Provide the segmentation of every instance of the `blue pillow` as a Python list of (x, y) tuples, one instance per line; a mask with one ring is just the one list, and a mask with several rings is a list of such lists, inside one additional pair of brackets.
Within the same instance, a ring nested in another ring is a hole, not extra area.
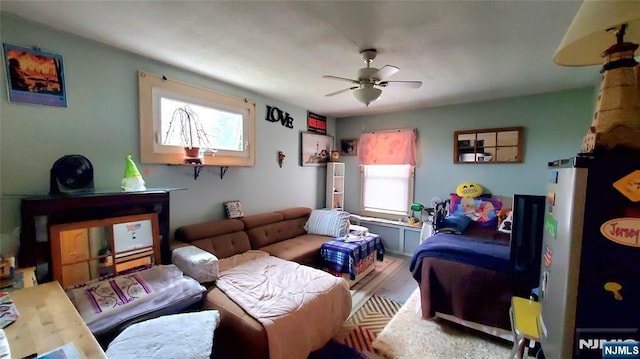
[(473, 220), (471, 218), (463, 214), (453, 214), (455, 215), (450, 215), (445, 218), (437, 230), (438, 233), (442, 232), (449, 233), (462, 234)]

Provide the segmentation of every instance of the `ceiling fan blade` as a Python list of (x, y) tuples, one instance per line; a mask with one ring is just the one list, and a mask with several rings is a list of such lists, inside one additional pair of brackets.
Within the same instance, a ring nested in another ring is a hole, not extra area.
[(384, 81), (377, 84), (381, 87), (396, 87), (415, 88), (420, 88), (423, 82), (419, 81)]
[(325, 76), (321, 76), (324, 78), (337, 80), (350, 82), (353, 83), (359, 84), (359, 81), (352, 79), (351, 79), (340, 77), (328, 75), (323, 75)]
[(359, 88), (359, 86), (355, 86), (348, 88), (344, 89), (334, 92), (324, 95), (327, 97), (332, 96), (345, 92)]
[(381, 80), (391, 76), (399, 71), (399, 68), (391, 65), (386, 65), (380, 69), (376, 72), (369, 77), (371, 78)]

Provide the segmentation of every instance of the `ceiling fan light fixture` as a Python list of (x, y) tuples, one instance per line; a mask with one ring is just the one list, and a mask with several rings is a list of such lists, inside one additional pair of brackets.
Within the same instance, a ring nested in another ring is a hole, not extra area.
[(359, 88), (353, 91), (354, 96), (359, 102), (363, 103), (367, 106), (372, 102), (376, 100), (381, 96), (382, 90), (372, 87), (362, 87), (364, 88)]

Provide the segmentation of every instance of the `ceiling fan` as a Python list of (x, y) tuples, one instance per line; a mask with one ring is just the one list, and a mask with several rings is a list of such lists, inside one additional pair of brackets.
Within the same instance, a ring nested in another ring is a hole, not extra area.
[(383, 91), (379, 87), (395, 87), (418, 88), (422, 85), (422, 81), (386, 81), (385, 79), (400, 71), (398, 67), (390, 65), (386, 65), (379, 69), (370, 67), (377, 54), (376, 49), (368, 49), (360, 52), (363, 59), (367, 66), (358, 70), (357, 79), (352, 79), (329, 75), (324, 75), (323, 78), (332, 79), (349, 82), (356, 85), (348, 88), (327, 94), (326, 96), (333, 96), (348, 91), (353, 90), (353, 94), (356, 99), (367, 106), (372, 102), (378, 99)]

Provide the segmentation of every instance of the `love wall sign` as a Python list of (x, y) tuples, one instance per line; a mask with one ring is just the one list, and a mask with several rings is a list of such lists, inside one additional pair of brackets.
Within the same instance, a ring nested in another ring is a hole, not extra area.
[(284, 126), (288, 128), (293, 129), (293, 123), (294, 119), (290, 115), (289, 113), (283, 111), (276, 107), (272, 107), (267, 104), (266, 116), (266, 120), (270, 122), (280, 122), (282, 126)]

